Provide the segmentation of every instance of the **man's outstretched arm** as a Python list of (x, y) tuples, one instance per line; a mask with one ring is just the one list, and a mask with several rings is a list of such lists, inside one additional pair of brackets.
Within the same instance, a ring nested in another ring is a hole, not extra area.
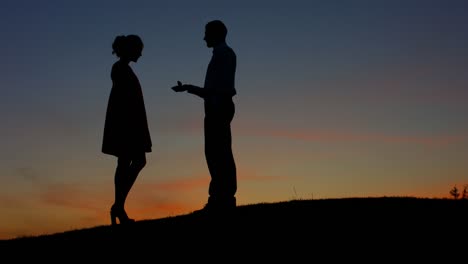
[(205, 96), (205, 92), (204, 88), (199, 87), (194, 85), (188, 84), (183, 84), (179, 81), (178, 80), (178, 85), (171, 88), (176, 92), (182, 92), (186, 91), (187, 92), (198, 96), (202, 98), (206, 97)]

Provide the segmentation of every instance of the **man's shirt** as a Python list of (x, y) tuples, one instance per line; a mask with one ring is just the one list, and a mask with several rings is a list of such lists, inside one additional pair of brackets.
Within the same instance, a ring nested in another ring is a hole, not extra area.
[(220, 100), (233, 97), (237, 93), (235, 87), (236, 58), (235, 52), (226, 44), (224, 43), (213, 48), (213, 54), (208, 66), (205, 78), (204, 89), (206, 89), (205, 100), (208, 103), (215, 103)]

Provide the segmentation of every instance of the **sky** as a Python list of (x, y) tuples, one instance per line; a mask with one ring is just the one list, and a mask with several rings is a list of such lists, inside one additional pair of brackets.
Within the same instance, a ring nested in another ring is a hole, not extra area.
[(433, 198), (450, 198), (449, 191), (455, 186), (462, 190), (468, 179), (468, 2), (455, 0), (329, 1), (242, 1), (115, 1), (102, 0), (60, 1), (4, 0), (0, 12), (2, 63), (0, 67), (0, 212), (0, 239), (60, 232), (110, 224), (109, 211), (114, 199), (113, 184), (116, 158), (102, 153), (101, 148), (105, 112), (111, 87), (110, 70), (117, 58), (112, 53), (111, 44), (117, 35), (138, 34), (144, 42), (143, 56), (131, 66), (139, 78), (143, 91), (154, 150), (147, 154), (147, 163), (127, 198), (126, 209), (129, 216), (138, 220), (161, 218), (189, 213), (203, 207), (207, 200), (210, 179), (203, 152), (203, 103), (200, 98), (186, 93), (176, 93), (170, 89), (178, 80), (201, 86), (212, 51), (203, 40), (205, 23), (220, 18), (228, 28), (227, 42), (237, 54), (236, 90), (236, 114), (232, 123), (233, 148), (238, 174), (237, 204), (242, 205), (302, 199), (395, 196), (409, 196)]

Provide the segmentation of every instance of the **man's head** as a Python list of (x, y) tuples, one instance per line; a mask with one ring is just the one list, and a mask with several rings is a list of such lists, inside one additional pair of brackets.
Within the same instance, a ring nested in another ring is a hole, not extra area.
[(208, 22), (205, 27), (205, 33), (204, 40), (206, 41), (207, 47), (213, 47), (221, 43), (225, 42), (226, 37), (227, 33), (227, 29), (223, 22), (219, 20), (214, 20), (209, 22)]

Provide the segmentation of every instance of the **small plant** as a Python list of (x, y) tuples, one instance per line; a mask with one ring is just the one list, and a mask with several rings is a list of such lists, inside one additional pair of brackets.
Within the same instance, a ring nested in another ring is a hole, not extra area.
[[(456, 188), (456, 184), (450, 191), (450, 193), (453, 197), (455, 199), (459, 199), (457, 198), (461, 195), (460, 194), (457, 187)], [(466, 188), (465, 189), (466, 191)]]
[(464, 187), (462, 194), (461, 199), (468, 199), (468, 185), (467, 183)]
[(292, 200), (298, 200), (297, 191), (296, 193), (296, 189), (297, 188), (293, 187), (293, 191), (294, 195), (293, 194)]

